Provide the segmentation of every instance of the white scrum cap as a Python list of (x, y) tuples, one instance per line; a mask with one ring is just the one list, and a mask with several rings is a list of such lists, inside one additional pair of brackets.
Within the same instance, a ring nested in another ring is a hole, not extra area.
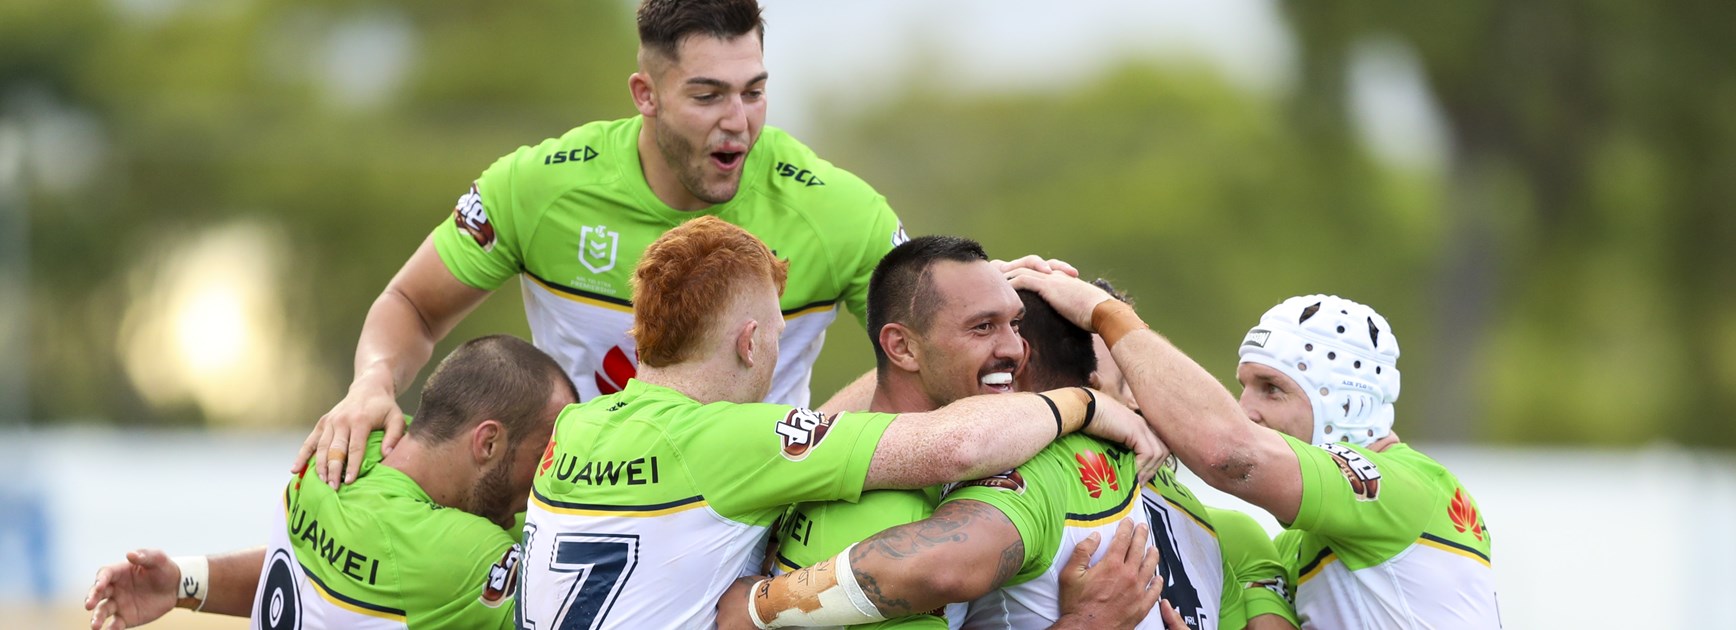
[(1270, 366), (1294, 380), (1306, 393), (1313, 407), (1314, 433), (1312, 443), (1323, 444), (1346, 441), (1363, 447), (1389, 434), (1394, 420), (1393, 404), (1400, 394), (1400, 374), (1395, 365), (1400, 353), (1398, 343), (1386, 319), (1365, 305), (1328, 294), (1292, 297), (1263, 314), (1258, 325), (1251, 329), (1239, 348), (1240, 362)]

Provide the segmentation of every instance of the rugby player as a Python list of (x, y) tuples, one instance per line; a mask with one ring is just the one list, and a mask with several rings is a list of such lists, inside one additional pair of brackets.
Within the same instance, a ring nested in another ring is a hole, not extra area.
[(101, 568), (85, 602), (94, 628), (125, 628), (152, 622), (176, 606), (214, 613), (252, 617), (255, 629), (363, 628), (509, 628), (520, 553), (513, 525), (527, 498), (532, 474), (558, 412), (577, 398), (562, 368), (531, 344), (506, 335), (475, 339), (458, 347), (439, 364), (423, 388), (418, 414), (402, 447), (381, 459), (377, 432), (357, 482), (336, 491), (321, 483), (302, 483), (306, 473), (291, 480), (282, 494), (281, 517), (266, 547), (206, 557), (170, 560), (159, 550), (141, 550), (127, 554), (127, 561)]
[[(790, 503), (857, 499), (865, 489), (915, 489), (987, 475), (1021, 463), (1055, 438), (1084, 428), (1117, 444), (1131, 446), (1155, 465), (1159, 448), (1140, 418), (1123, 405), (1082, 388), (965, 398), (932, 412), (893, 415), (867, 412), (824, 415), (803, 408), (758, 402), (772, 386), (783, 320), (776, 299), (785, 282), (785, 264), (747, 231), (709, 216), (674, 227), (645, 250), (634, 272), (634, 336), (641, 357), (640, 371), (622, 391), (570, 407), (562, 413), (534, 482), (525, 528), (525, 554), (519, 621), (523, 627), (700, 627), (714, 623), (716, 599), (735, 580), (760, 567), (771, 526)], [(1012, 386), (1007, 366), (990, 362), (966, 366), (984, 391), (1008, 391)], [(971, 326), (987, 334), (1011, 324), (991, 318)], [(1133, 477), (1135, 455), (1122, 457)]]
[(1327, 294), (1293, 297), (1267, 311), (1241, 342), (1237, 378), (1243, 388), (1239, 403), (1201, 368), (1145, 324), (1131, 307), (1111, 299), (1101, 289), (1067, 276), (1016, 270), (1009, 273), (1015, 286), (1038, 291), (1074, 323), (1101, 333), (1139, 402), (1182, 401), (1183, 412), (1152, 419), (1152, 426), (1182, 461), (1211, 485), (1266, 509), (1288, 529), (1274, 542), (1294, 577), (1297, 614), (1303, 628), (1498, 628), (1489, 530), (1473, 497), (1444, 466), (1390, 436), (1400, 387), (1398, 342), (1385, 318), (1362, 304)]
[[(1251, 517), (1239, 511), (1206, 506), (1203, 516), (1182, 510), (1183, 504), (1169, 498), (1192, 498), (1192, 493), (1171, 474), (1141, 489), (1146, 506), (1155, 509), (1152, 514), (1164, 527), (1153, 526), (1154, 540), (1162, 550), (1192, 546), (1190, 555), (1174, 549), (1165, 557), (1199, 557), (1197, 548), (1216, 546), (1222, 558), (1223, 592), (1215, 626), (1223, 629), (1295, 630), (1295, 611), (1287, 589), (1286, 565), (1281, 561), (1271, 539)], [(1028, 306), (1028, 312), (1041, 315), (1027, 317), (1029, 333), (1038, 333), (1038, 327), (1052, 326), (1067, 330), (1069, 334), (1087, 334), (1092, 342), (1095, 370), (1091, 377), (1092, 386), (1118, 396), (1131, 407), (1138, 408), (1125, 379), (1100, 335), (1084, 333), (1030, 291), (1020, 291)], [(1179, 607), (1188, 608), (1191, 602), (1185, 591), (1196, 589), (1172, 580), (1170, 590), (1178, 592), (1171, 602), (1182, 601)], [(1091, 282), (1116, 300), (1131, 304), (1127, 296), (1103, 279)], [(1198, 615), (1183, 615), (1193, 622), (1210, 613), (1202, 609)], [(1170, 571), (1165, 574), (1194, 580), (1182, 572)], [(1196, 571), (1210, 571), (1204, 567), (1210, 561), (1202, 561)]]
[[(877, 385), (868, 411), (891, 413), (927, 412), (968, 396), (1007, 391), (984, 384), (986, 380), (1015, 381), (1027, 386), (1025, 377), (1042, 366), (1025, 362), (1027, 345), (1034, 351), (1039, 342), (1027, 342), (1020, 324), (1027, 308), (977, 242), (957, 237), (923, 236), (896, 247), (882, 260), (871, 279), (868, 306), (868, 328), (876, 356)], [(810, 502), (796, 505), (783, 521), (777, 553), (777, 570), (787, 573), (829, 559), (847, 547), (881, 531), (930, 517), (940, 499), (940, 487), (917, 490), (879, 490), (866, 492), (856, 501)], [(946, 628), (948, 623), (936, 614), (922, 613), (864, 626), (871, 628)], [(1124, 608), (1137, 605), (1139, 598), (1123, 597), (1108, 603)], [(992, 562), (980, 562), (980, 566), (958, 567), (960, 571), (993, 571)], [(1086, 609), (1077, 615), (1100, 620), (1108, 613)], [(727, 593), (721, 604), (725, 609), (734, 602)], [(1151, 605), (1132, 613), (1142, 618)], [(1083, 377), (1072, 385), (1086, 385)], [(1025, 386), (1020, 391), (1042, 391)]]
[[(1144, 579), (1122, 594), (1124, 607), (1105, 618), (1071, 614), (1063, 604), (1067, 579), (1094, 554), (1080, 552), (1125, 520), (1138, 523), (1138, 537), (1146, 538), (1155, 513), (1205, 512), (1185, 489), (1160, 507), (1141, 497), (1140, 479), (1122, 448), (1077, 434), (1053, 442), (1028, 462), (993, 476), (956, 485), (928, 519), (879, 532), (831, 557), (784, 576), (731, 590), (720, 604), (720, 627), (820, 626), (862, 623), (903, 616), (950, 602), (969, 602), (968, 606), (949, 606), (947, 611), (954, 628), (1103, 627), (1214, 628), (1223, 579), (1220, 555), (1207, 529), (1151, 537), (1160, 544), (1144, 567)], [(1091, 382), (1096, 362), (1090, 334), (1067, 322), (1033, 294), (1014, 294), (998, 273), (975, 280), (984, 288), (973, 293), (950, 285), (969, 309), (989, 308), (996, 294), (1009, 312), (1025, 312), (1018, 332), (1029, 347), (1029, 359), (1017, 378), (1022, 390), (1040, 390)], [(1186, 621), (1167, 603), (1155, 612), (1156, 593), (1191, 604), (1202, 598), (1199, 587), (1210, 608), (1188, 607)], [(1154, 484), (1174, 487), (1173, 473), (1164, 469)], [(933, 327), (944, 333), (946, 320), (938, 316)], [(882, 270), (896, 261), (897, 250), (882, 263)], [(1168, 516), (1179, 532), (1184, 517)], [(917, 328), (917, 337), (935, 336), (933, 332)], [(1216, 573), (1217, 581), (1204, 582), (1207, 573)], [(897, 345), (887, 349), (897, 359)]]
[(638, 69), (626, 83), (638, 116), (590, 123), (505, 156), (486, 169), (459, 199), (452, 217), (435, 228), (376, 299), (363, 324), (354, 359), (354, 377), (346, 396), (324, 415), (293, 461), (291, 471), (299, 473), (309, 456), (317, 456), (316, 474), (333, 486), (354, 480), (366, 435), (384, 425), (388, 453), (404, 431), (395, 398), (425, 364), (435, 344), (492, 292), (517, 277), (534, 341), (566, 369), (584, 401), (620, 390), (638, 369), (636, 343), (627, 333), (632, 321), (629, 276), (644, 249), (667, 229), (698, 216), (715, 216), (749, 230), (789, 263), (789, 277), (780, 305), (786, 327), (779, 364), (763, 400), (807, 406), (811, 368), (840, 305), (863, 320), (869, 276), (882, 255), (906, 237), (901, 224), (882, 196), (857, 177), (829, 163), (783, 131), (765, 125), (768, 75), (763, 63), (763, 23), (755, 0), (647, 0), (638, 8)]

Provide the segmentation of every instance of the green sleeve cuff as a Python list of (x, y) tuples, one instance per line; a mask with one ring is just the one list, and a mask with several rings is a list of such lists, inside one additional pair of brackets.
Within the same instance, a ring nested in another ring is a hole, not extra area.
[(1310, 530), (1319, 524), (1321, 516), (1321, 505), (1323, 501), (1321, 496), (1322, 486), (1321, 473), (1316, 456), (1319, 449), (1287, 435), (1280, 434), (1295, 454), (1300, 468), (1301, 482), (1301, 498), (1296, 518), (1292, 523), (1284, 524), (1288, 528), (1303, 530)]
[(1276, 615), (1285, 619), (1293, 626), (1299, 625), (1299, 621), (1296, 616), (1293, 605), (1282, 597), (1268, 589), (1256, 586), (1243, 589), (1243, 595), (1247, 620), (1251, 620), (1258, 616), (1267, 614)]

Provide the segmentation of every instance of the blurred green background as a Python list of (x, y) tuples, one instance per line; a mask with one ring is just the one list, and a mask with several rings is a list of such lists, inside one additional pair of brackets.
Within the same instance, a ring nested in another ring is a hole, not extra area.
[[(787, 126), (829, 160), (864, 177), (889, 198), (912, 234), (951, 233), (977, 237), (999, 258), (1034, 253), (1066, 259), (1131, 291), (1147, 319), (1233, 388), (1234, 347), (1265, 308), (1291, 295), (1326, 291), (1368, 303), (1388, 316), (1402, 345), (1405, 386), (1397, 428), (1409, 439), (1487, 443), (1736, 446), (1736, 198), (1736, 8), (1710, 0), (1403, 3), (1319, 0), (1252, 4), (1275, 19), (1277, 55), (1254, 58), (1253, 82), (1203, 53), (1153, 53), (1134, 44), (1061, 70), (1023, 67), (1083, 45), (1062, 35), (1068, 5), (973, 3), (947, 10), (897, 5), (904, 19), (888, 26), (847, 17), (887, 5), (767, 2), (772, 125)], [(316, 0), (7, 0), (0, 12), (0, 423), (306, 427), (342, 396), (361, 319), (380, 289), (482, 169), (499, 156), (587, 121), (632, 115), (624, 81), (633, 68), (632, 2), (336, 2)], [(814, 379), (817, 400), (871, 365), (860, 323), (840, 317)], [(505, 290), (468, 319), (449, 339), (503, 331), (528, 336), (518, 294)], [(861, 54), (870, 70), (827, 73), (824, 62), (854, 31), (898, 55)], [(1036, 76), (1027, 82), (984, 79), (952, 58), (1003, 59), (1002, 74)], [(979, 25), (1018, 43), (1001, 52), (963, 36)]]

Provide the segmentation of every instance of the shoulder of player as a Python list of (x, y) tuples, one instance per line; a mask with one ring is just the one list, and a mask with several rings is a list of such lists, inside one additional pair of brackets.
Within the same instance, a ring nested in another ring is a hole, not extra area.
[(489, 520), (457, 509), (429, 504), (415, 507), (415, 514), (394, 511), (391, 515), (377, 520), (382, 535), (390, 538), (401, 580), (414, 580), (420, 587), (406, 588), (405, 597), (428, 597), (431, 602), (451, 601), (454, 593), (466, 593), (483, 583), (491, 566), (503, 562), (516, 544), (511, 534)]
[[(560, 136), (546, 139), (533, 145), (524, 145), (499, 159), (483, 173), (478, 185), (486, 190), (490, 185), (511, 187), (507, 197), (518, 211), (535, 213), (547, 208), (553, 200), (575, 189), (613, 184), (621, 178), (623, 171), (619, 166), (619, 160), (638, 160), (629, 143), (633, 119), (589, 122), (573, 129)], [(502, 199), (501, 191), (485, 191), (494, 199)]]
[(867, 220), (873, 213), (840, 211), (872, 206), (883, 203), (882, 197), (866, 182), (854, 174), (820, 157), (811, 149), (780, 129), (768, 126), (763, 131), (754, 151), (767, 151), (760, 162), (766, 169), (759, 175), (761, 193), (770, 203), (825, 221)]

